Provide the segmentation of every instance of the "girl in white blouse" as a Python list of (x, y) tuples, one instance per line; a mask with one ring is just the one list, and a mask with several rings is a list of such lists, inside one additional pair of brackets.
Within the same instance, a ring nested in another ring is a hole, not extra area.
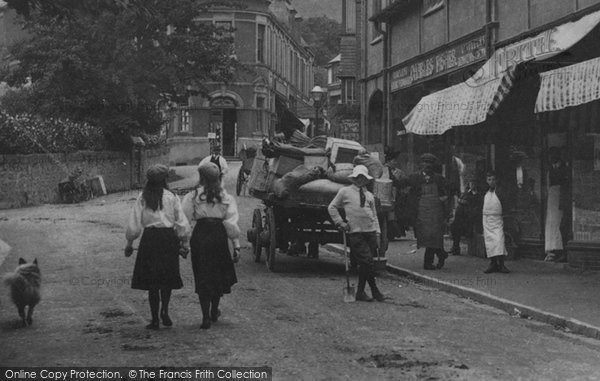
[(151, 323), (145, 328), (152, 329), (159, 329), (159, 305), (161, 301), (160, 316), (164, 326), (171, 326), (172, 322), (168, 313), (169, 303), (172, 289), (179, 289), (183, 287), (179, 267), (179, 254), (186, 256), (185, 251), (180, 249), (189, 236), (191, 228), (183, 212), (179, 198), (168, 190), (166, 182), (169, 169), (163, 165), (155, 165), (148, 169), (146, 186), (135, 202), (130, 215), (126, 232), (127, 245), (125, 249), (125, 256), (130, 257), (133, 252), (132, 242), (142, 234), (134, 268), (131, 287), (135, 289), (148, 290), (149, 302), (151, 310)]
[[(187, 194), (184, 198), (182, 204), (184, 212), (190, 222), (196, 222), (190, 241), (192, 266), (195, 280), (195, 291), (199, 296), (203, 317), (201, 328), (206, 329), (210, 328), (211, 322), (216, 322), (220, 314), (218, 307), (220, 299), (223, 295), (231, 292), (231, 286), (237, 282), (234, 264), (239, 259), (240, 247), (239, 239), (240, 231), (238, 224), (239, 216), (235, 199), (224, 190), (221, 185), (219, 167), (213, 163), (206, 163), (198, 167), (199, 177), (199, 184), (197, 189)], [(228, 240), (232, 243), (234, 250), (233, 259), (231, 255)]]

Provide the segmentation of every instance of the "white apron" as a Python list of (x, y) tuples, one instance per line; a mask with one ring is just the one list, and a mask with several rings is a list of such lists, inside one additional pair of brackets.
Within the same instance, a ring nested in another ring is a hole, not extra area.
[(502, 211), (502, 206), (495, 192), (488, 191), (485, 196), (484, 200), (483, 215), (483, 232), (486, 251), (487, 258), (506, 255)]
[(555, 250), (562, 250), (563, 248), (562, 235), (561, 237), (560, 227), (563, 214), (562, 210), (559, 209), (561, 185), (554, 185), (549, 188), (547, 204), (547, 212), (545, 224), (545, 251), (548, 252)]

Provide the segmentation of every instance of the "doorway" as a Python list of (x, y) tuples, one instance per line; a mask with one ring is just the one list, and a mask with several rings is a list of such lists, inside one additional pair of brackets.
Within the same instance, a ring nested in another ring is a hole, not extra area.
[(236, 156), (236, 144), (237, 126), (236, 109), (222, 109), (223, 117), (223, 123), (222, 146), (222, 152), (223, 156), (232, 157)]

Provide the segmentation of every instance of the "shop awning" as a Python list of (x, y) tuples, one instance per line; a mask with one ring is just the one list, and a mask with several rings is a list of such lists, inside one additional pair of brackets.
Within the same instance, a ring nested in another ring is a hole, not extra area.
[(546, 60), (567, 50), (589, 33), (600, 23), (600, 10), (583, 17), (576, 21), (570, 22), (540, 33), (534, 36), (497, 49), (486, 63), (467, 81), (423, 97), (420, 101), (403, 120), (406, 131), (422, 135), (430, 135), (441, 134), (455, 126), (464, 126), (477, 124), (485, 121), (488, 115), (492, 115), (509, 92), (514, 82), (514, 73), (519, 64), (526, 62)]
[(591, 102), (600, 99), (600, 57), (594, 59), (554, 70), (548, 71), (540, 74), (541, 82), (540, 87), (535, 106), (535, 112), (537, 113), (561, 110), (568, 107), (576, 106)]

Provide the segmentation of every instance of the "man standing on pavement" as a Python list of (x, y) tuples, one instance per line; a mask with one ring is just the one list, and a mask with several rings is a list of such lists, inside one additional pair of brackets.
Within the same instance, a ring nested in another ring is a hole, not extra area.
[[(443, 235), (446, 210), (445, 206), (448, 196), (447, 186), (444, 177), (435, 171), (439, 168), (439, 161), (436, 156), (426, 153), (421, 156), (420, 171), (409, 176), (408, 183), (410, 187), (407, 205), (413, 210), (410, 212), (418, 247), (425, 247), (424, 264), (424, 270), (433, 270), (442, 268), (448, 255), (444, 249)], [(435, 267), (433, 262), (436, 254), (438, 258), (438, 263)]]
[(505, 245), (505, 240), (503, 214), (508, 208), (508, 204), (506, 195), (498, 186), (497, 174), (493, 171), (489, 171), (486, 176), (486, 181), (489, 187), (487, 192), (484, 197), (483, 212), (483, 218), (482, 222), (483, 226), (484, 239), (487, 257), (490, 258), (490, 266), (483, 272), (487, 274), (496, 272), (505, 273), (511, 272), (504, 266), (504, 260), (507, 253)]

